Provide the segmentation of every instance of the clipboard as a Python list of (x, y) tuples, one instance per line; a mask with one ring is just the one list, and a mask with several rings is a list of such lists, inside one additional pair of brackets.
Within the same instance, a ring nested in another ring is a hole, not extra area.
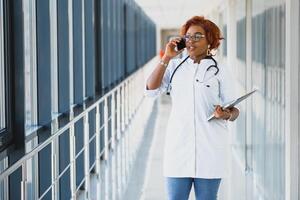
[[(229, 109), (233, 107), (241, 102), (250, 96), (255, 92), (258, 90), (256, 89), (252, 91), (248, 93), (247, 93), (244, 95), (234, 100), (223, 105), (222, 108), (226, 108)], [(207, 119), (207, 121), (209, 121), (213, 119), (214, 119), (214, 114), (211, 114)]]

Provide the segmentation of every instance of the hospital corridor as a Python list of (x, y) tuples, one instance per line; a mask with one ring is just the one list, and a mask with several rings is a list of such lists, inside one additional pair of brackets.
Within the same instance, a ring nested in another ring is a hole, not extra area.
[[(300, 126), (300, 79), (300, 0), (0, 0), (0, 200), (211, 200), (300, 200)], [(237, 99), (254, 90), (250, 96)]]

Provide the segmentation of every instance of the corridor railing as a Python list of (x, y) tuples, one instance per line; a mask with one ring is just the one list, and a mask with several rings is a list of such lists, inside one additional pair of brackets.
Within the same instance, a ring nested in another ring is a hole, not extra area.
[[(0, 176), (0, 187), (8, 188), (9, 184), (9, 179), (12, 174), (18, 170), (21, 171), (21, 200), (32, 199), (43, 199), (50, 194), (52, 199), (60, 199), (59, 193), (66, 191), (61, 191), (59, 186), (61, 177), (68, 171), (70, 172), (70, 188), (71, 199), (77, 199), (78, 191), (83, 188), (85, 199), (90, 199), (90, 176), (93, 171), (100, 177), (102, 161), (108, 159), (111, 151), (116, 148), (117, 143), (121, 140), (130, 127), (132, 123), (141, 124), (145, 122), (135, 122), (136, 114), (144, 101), (143, 89), (144, 77), (143, 69), (140, 69), (102, 97), (92, 105), (88, 106), (79, 114), (75, 117), (74, 112), (70, 114), (70, 121), (64, 126), (54, 131), (50, 137), (29, 152), (7, 169), (3, 170)], [(32, 160), (37, 159), (40, 152), (44, 149), (51, 146), (51, 183), (44, 191), (32, 191), (28, 185), (34, 185), (37, 189), (39, 184), (37, 178), (30, 178), (31, 183), (29, 184), (29, 173), (34, 173), (35, 168), (32, 165)], [(68, 131), (69, 153), (69, 163), (64, 169), (60, 171), (59, 166), (60, 155), (59, 146), (59, 137)], [(123, 156), (117, 157), (123, 160), (121, 161), (120, 177), (127, 174), (133, 158), (134, 158), (134, 149), (128, 142), (120, 151)], [(83, 127), (84, 143), (81, 150), (76, 149), (75, 125), (83, 119)], [(78, 167), (76, 160), (82, 152), (84, 159), (84, 176), (82, 180), (76, 180)], [(89, 134), (90, 129), (89, 118), (95, 117), (95, 134)], [(95, 140), (95, 157), (90, 158), (91, 142)], [(8, 194), (5, 194), (4, 200), (9, 199)], [(125, 143), (129, 139), (124, 139)]]

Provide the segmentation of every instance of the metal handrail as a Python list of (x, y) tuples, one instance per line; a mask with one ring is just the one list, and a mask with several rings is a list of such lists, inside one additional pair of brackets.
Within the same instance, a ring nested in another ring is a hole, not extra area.
[(23, 166), (25, 162), (31, 158), (43, 149), (67, 130), (78, 121), (82, 118), (89, 112), (93, 109), (97, 107), (100, 103), (104, 102), (105, 99), (110, 96), (116, 91), (124, 85), (142, 69), (139, 69), (133, 74), (128, 77), (114, 88), (103, 96), (93, 104), (73, 119), (63, 127), (57, 131), (42, 143), (29, 152), (27, 153), (15, 163), (0, 174), (0, 182), (2, 181), (19, 168)]

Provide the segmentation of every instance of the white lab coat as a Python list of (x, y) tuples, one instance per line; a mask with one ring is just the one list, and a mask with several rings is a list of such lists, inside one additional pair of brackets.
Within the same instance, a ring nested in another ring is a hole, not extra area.
[[(219, 73), (215, 76), (216, 69), (212, 68), (206, 72), (207, 68), (215, 63), (210, 59), (204, 59), (199, 63), (193, 63), (192, 59), (188, 58), (178, 69), (175, 74), (172, 81), (172, 89), (170, 93), (172, 101), (172, 107), (167, 129), (165, 144), (164, 159), (164, 176), (169, 177), (183, 177), (206, 178), (222, 178), (228, 175), (229, 132), (227, 125), (228, 121), (217, 119), (207, 122), (207, 117), (213, 113), (214, 109), (214, 105), (223, 104), (236, 98), (233, 89), (233, 80), (228, 70), (225, 66), (218, 65)], [(161, 86), (154, 90), (145, 90), (146, 95), (155, 97), (166, 91), (171, 75), (175, 68), (183, 59), (175, 59), (171, 60), (165, 72)]]

